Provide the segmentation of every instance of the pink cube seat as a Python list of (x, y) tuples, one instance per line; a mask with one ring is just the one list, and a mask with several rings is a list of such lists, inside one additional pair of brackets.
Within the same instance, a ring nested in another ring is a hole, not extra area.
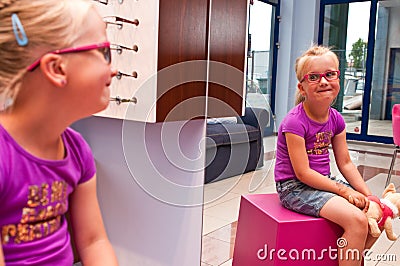
[(342, 228), (335, 224), (323, 218), (317, 218), (297, 213), (284, 208), (281, 204), (278, 196), (275, 192), (274, 194), (254, 194), (242, 196), (240, 206), (233, 257), (233, 266), (284, 265), (307, 266), (315, 265), (334, 266), (338, 265), (337, 260), (337, 241), (343, 233)]

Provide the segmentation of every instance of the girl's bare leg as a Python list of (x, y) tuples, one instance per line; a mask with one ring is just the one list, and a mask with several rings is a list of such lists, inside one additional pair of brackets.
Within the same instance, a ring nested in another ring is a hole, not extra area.
[(342, 244), (345, 243), (342, 247), (338, 248), (338, 254), (339, 266), (360, 266), (362, 262), (362, 257), (367, 240), (368, 230), (368, 222), (364, 212), (348, 202), (347, 200), (339, 196), (335, 196), (328, 201), (320, 211), (320, 216), (325, 218), (337, 224), (342, 227), (344, 231)]
[(370, 249), (377, 240), (380, 237), (374, 237), (369, 234), (368, 235), (365, 245), (365, 249)]

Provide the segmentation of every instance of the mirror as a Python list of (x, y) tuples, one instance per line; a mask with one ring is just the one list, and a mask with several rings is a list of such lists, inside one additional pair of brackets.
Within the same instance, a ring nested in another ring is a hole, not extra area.
[[(275, 6), (267, 3), (272, 1), (256, 1), (250, 1), (248, 32), (247, 72), (246, 111), (244, 117), (221, 120), (219, 125), (207, 125), (207, 139), (210, 143), (206, 144), (206, 181), (210, 181), (204, 187), (203, 225), (202, 252), (202, 265), (220, 265), (232, 258), (241, 195), (252, 193), (266, 193), (275, 191), (275, 184), (273, 178), (273, 165), (276, 145), (275, 126), (270, 106), (271, 100), (271, 84), (274, 37)], [(245, 126), (250, 132), (251, 120), (252, 115), (258, 116), (262, 128), (259, 132), (262, 138), (258, 145), (262, 142), (263, 150), (257, 146), (257, 141), (253, 141), (253, 135), (244, 133), (244, 142), (240, 145), (239, 134), (234, 134), (237, 126), (241, 131)], [(208, 144), (219, 145), (218, 140), (210, 135), (220, 133), (221, 128), (229, 132), (231, 142), (224, 147), (218, 146), (216, 150), (212, 151)], [(213, 160), (217, 160), (217, 166), (211, 169), (208, 165)], [(220, 127), (211, 133), (211, 127)]]

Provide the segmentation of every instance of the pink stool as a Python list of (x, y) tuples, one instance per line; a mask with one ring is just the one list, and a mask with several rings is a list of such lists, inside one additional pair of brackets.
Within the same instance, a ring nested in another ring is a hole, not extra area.
[(337, 266), (337, 241), (343, 233), (342, 228), (335, 224), (323, 218), (317, 218), (297, 213), (289, 210), (283, 207), (280, 202), (277, 193), (273, 194), (255, 194), (242, 196), (240, 206), (236, 237), (233, 258), (233, 266), (282, 265), (308, 266), (312, 265)]

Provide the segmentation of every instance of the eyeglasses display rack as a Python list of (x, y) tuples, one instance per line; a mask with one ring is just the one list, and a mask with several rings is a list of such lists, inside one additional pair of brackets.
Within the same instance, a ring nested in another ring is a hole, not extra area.
[(107, 109), (97, 114), (99, 116), (147, 122), (157, 122), (187, 120), (209, 116), (213, 117), (232, 116), (241, 114), (244, 107), (243, 98), (245, 87), (245, 62), (247, 46), (247, 28), (248, 0), (95, 0), (102, 16), (107, 25), (107, 34), (111, 43), (112, 55), (112, 66), (118, 70), (118, 75), (113, 80), (111, 86), (111, 100)]

